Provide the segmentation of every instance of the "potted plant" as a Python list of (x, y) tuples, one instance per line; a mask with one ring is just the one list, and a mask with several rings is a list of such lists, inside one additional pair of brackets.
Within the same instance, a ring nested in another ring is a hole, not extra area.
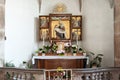
[(73, 56), (76, 56), (77, 52), (76, 50), (73, 50)]
[(37, 49), (39, 50), (39, 53), (41, 53), (43, 49), (41, 48)]
[(83, 53), (83, 49), (81, 48), (79, 48), (79, 52), (82, 53)]
[(56, 54), (56, 52), (58, 48), (58, 46), (54, 43), (53, 45), (52, 43), (51, 50), (54, 54), (55, 52)]
[(91, 59), (89, 64), (90, 68), (97, 67), (101, 67), (101, 65), (103, 54), (98, 54), (96, 55), (92, 52), (89, 53), (92, 54), (92, 59)]
[(43, 49), (42, 51), (42, 56), (45, 56), (45, 52), (46, 53)]
[(27, 66), (27, 62), (25, 61), (24, 60), (20, 66), (20, 68), (27, 68), (25, 69), (29, 68)]
[(46, 53), (49, 53), (50, 49), (50, 47), (51, 46), (48, 45), (44, 46), (44, 49)]
[(66, 43), (65, 42), (64, 47), (66, 53), (70, 53), (71, 51), (71, 44), (70, 43)]
[(72, 52), (75, 57), (77, 53), (77, 46), (76, 45), (72, 45)]
[(10, 61), (5, 63), (5, 67), (15, 67), (14, 63), (11, 62), (13, 61)]

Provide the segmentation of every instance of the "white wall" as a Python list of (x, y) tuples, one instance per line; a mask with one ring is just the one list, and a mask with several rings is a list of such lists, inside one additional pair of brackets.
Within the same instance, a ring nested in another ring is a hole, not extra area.
[[(114, 59), (113, 40), (113, 11), (114, 10), (110, 9), (108, 2), (105, 0), (84, 0), (82, 12), (81, 14), (79, 10), (78, 0), (42, 0), (41, 13), (39, 13), (39, 8), (37, 0), (6, 0), (6, 33), (7, 39), (5, 45), (5, 58), (6, 62), (12, 60), (16, 65), (17, 66), (24, 60), (29, 60), (31, 57), (32, 52), (37, 48), (36, 41), (36, 17), (38, 18), (39, 14), (41, 15), (45, 15), (51, 13), (52, 11), (52, 6), (53, 6), (58, 2), (62, 2), (62, 1), (67, 5), (68, 13), (71, 13), (75, 15), (82, 14), (83, 18), (83, 37), (82, 46), (86, 48), (87, 50), (92, 51), (96, 53), (103, 53), (104, 55), (104, 66), (113, 66), (114, 62), (113, 63)], [(109, 55), (109, 60), (108, 58)]]
[(34, 50), (34, 47), (36, 43), (34, 42), (36, 41), (35, 38), (35, 30), (36, 26), (35, 25), (36, 17), (38, 17), (38, 4), (37, 0), (6, 0), (6, 12), (5, 16), (6, 28), (5, 26), (7, 41), (6, 39), (5, 46), (5, 61), (7, 62), (12, 61), (17, 66), (19, 66), (19, 62), (20, 63), (25, 60), (25, 61), (30, 59), (31, 58), (31, 54)]
[(40, 15), (44, 15), (44, 14), (48, 15), (48, 14), (53, 12), (53, 9), (56, 4), (60, 2), (61, 3), (65, 4), (67, 8), (67, 13), (77, 14), (75, 15), (80, 14), (79, 4), (79, 0), (42, 0), (41, 11)]
[(103, 63), (104, 66), (113, 66), (114, 64), (114, 36), (113, 37), (114, 33), (113, 31), (114, 27), (113, 28), (114, 17), (113, 19), (114, 14), (113, 9), (111, 9), (109, 4), (107, 0), (84, 0), (83, 9), (83, 42), (82, 40), (83, 47), (90, 51), (95, 52), (93, 53), (102, 54), (100, 53), (104, 54)]

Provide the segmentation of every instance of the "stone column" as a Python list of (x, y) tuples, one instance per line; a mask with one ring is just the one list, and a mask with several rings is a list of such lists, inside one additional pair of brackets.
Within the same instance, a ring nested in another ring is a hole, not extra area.
[(120, 67), (120, 0), (114, 0), (115, 4), (115, 16), (114, 29), (114, 48), (115, 54), (114, 52), (115, 57), (115, 61), (114, 59), (115, 63), (115, 67)]

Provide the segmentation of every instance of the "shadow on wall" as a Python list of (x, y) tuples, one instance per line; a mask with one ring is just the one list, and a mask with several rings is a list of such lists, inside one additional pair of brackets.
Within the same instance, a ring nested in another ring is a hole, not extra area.
[(35, 43), (37, 43), (35, 42), (39, 43), (39, 19), (40, 18), (36, 17), (34, 19), (34, 32), (35, 32), (34, 37), (35, 41), (34, 39)]

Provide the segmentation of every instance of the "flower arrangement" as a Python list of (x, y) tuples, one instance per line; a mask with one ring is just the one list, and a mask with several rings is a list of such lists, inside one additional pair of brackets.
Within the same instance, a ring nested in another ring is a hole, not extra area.
[(54, 42), (51, 46), (51, 50), (53, 53), (57, 53), (56, 52), (58, 48), (58, 47)]
[(63, 56), (65, 52), (64, 50), (58, 50), (57, 53), (58, 55)]

